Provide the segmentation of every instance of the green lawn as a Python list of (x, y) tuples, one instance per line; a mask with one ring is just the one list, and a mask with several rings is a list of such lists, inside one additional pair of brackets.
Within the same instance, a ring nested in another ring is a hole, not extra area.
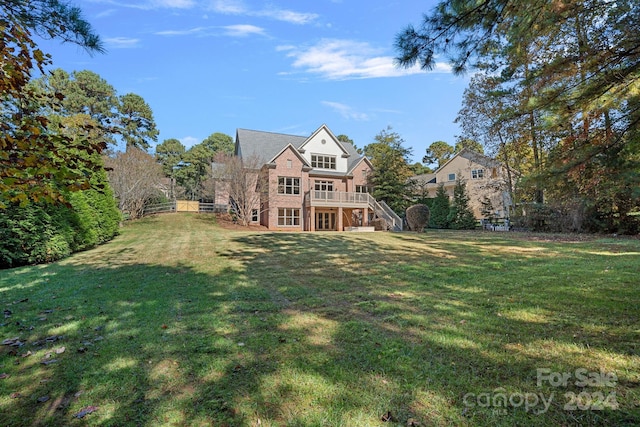
[(631, 239), (587, 239), (571, 242), (507, 233), (430, 231), (426, 233), (274, 233), (221, 229), (210, 215), (168, 214), (128, 224), (114, 242), (54, 264), (0, 271), (0, 304), (5, 313), (0, 328), (0, 378), (0, 425), (94, 425), (337, 426), (636, 425), (640, 423), (640, 241)]

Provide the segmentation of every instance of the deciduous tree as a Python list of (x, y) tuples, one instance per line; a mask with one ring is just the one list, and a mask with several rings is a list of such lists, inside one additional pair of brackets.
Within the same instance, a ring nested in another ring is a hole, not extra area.
[[(511, 0), (454, 0), (440, 2), (419, 28), (409, 26), (397, 36), (398, 62), (403, 66), (419, 65), (426, 69), (433, 67), (437, 57), (447, 56), (457, 73), (473, 67), (486, 71), (486, 77), (499, 79), (499, 97), (494, 98), (494, 106), (504, 103), (491, 128), (504, 148), (513, 140), (526, 141), (531, 151), (533, 166), (528, 181), (533, 183), (534, 201), (557, 202), (568, 199), (577, 199), (593, 207), (594, 218), (600, 217), (607, 210), (619, 219), (618, 226), (622, 231), (637, 228), (631, 213), (639, 208), (640, 198), (635, 192), (628, 193), (624, 189), (638, 187), (638, 161), (627, 147), (635, 147), (640, 127), (638, 89), (640, 82), (640, 9), (634, 0), (607, 2), (596, 0), (579, 0), (570, 2), (537, 0), (526, 2)], [(517, 132), (518, 138), (509, 138), (506, 129)], [(613, 195), (627, 193), (627, 198)]]
[(120, 210), (125, 213), (129, 214), (131, 218), (138, 218), (143, 215), (145, 206), (161, 196), (160, 184), (163, 177), (162, 168), (155, 160), (153, 156), (136, 147), (131, 147), (125, 152), (117, 152), (111, 157), (105, 158), (105, 163), (109, 170), (108, 174), (109, 182), (118, 201)]
[(43, 105), (51, 106), (57, 102), (58, 98), (46, 96), (28, 85), (33, 68), (43, 73), (50, 60), (33, 42), (30, 31), (45, 31), (51, 36), (79, 43), (89, 49), (100, 50), (99, 40), (92, 32), (88, 23), (82, 19), (77, 10), (68, 8), (56, 1), (15, 1), (3, 3), (0, 18), (0, 64), (2, 71), (0, 75), (0, 208), (6, 207), (8, 203), (19, 203), (23, 205), (31, 201), (59, 202), (65, 200), (64, 193), (90, 187), (90, 171), (99, 170), (102, 165), (95, 163), (93, 155), (106, 147), (103, 142), (75, 140), (60, 134), (54, 134), (48, 129), (49, 119), (42, 114)]
[(232, 212), (241, 224), (245, 226), (250, 224), (254, 210), (262, 211), (261, 199), (264, 191), (268, 190), (268, 184), (266, 176), (261, 169), (264, 163), (262, 159), (257, 156), (250, 156), (243, 158), (237, 156), (225, 154), (221, 154), (216, 157), (216, 163), (217, 167), (214, 170), (213, 175), (216, 182), (216, 191), (221, 191), (229, 196)]

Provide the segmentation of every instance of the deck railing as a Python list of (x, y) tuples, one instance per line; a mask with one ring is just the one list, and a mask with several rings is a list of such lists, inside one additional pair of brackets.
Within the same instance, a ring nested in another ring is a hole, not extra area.
[(377, 201), (374, 197), (367, 193), (362, 193), (318, 190), (312, 190), (304, 196), (307, 206), (326, 207), (363, 208), (367, 207), (372, 209), (375, 213), (377, 217), (385, 219), (391, 231), (402, 231), (402, 220), (397, 214), (382, 201)]
[(312, 190), (310, 193), (310, 197), (309, 201), (312, 206), (331, 206), (354, 207), (366, 207), (369, 203), (369, 195), (365, 193), (346, 192), (336, 191)]

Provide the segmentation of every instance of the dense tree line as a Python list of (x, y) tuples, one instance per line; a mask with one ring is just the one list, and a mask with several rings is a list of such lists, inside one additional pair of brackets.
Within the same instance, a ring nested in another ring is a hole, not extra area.
[(477, 73), (467, 91), (459, 118), (464, 136), (483, 142), (505, 165), (523, 172), (518, 204), (525, 207), (529, 227), (637, 233), (640, 225), (640, 98), (637, 93), (640, 82), (640, 9), (634, 0), (607, 2), (596, 0), (556, 1), (535, 0), (526, 2), (511, 0), (454, 0), (440, 2), (417, 29), (411, 25), (399, 34), (396, 41), (399, 64), (409, 67), (417, 64), (426, 69), (432, 68), (437, 57), (447, 56), (457, 73), (473, 68)]
[[(69, 74), (62, 70), (47, 71), (53, 60), (38, 48), (33, 36), (57, 39), (77, 44), (91, 53), (103, 53), (100, 40), (78, 9), (56, 0), (11, 0), (0, 3), (0, 119), (0, 268), (56, 260), (78, 250), (86, 249), (109, 240), (117, 234), (120, 220), (120, 213), (104, 167), (104, 155), (109, 145), (121, 139), (129, 147), (146, 149), (158, 137), (151, 110), (141, 97), (131, 93), (118, 98), (113, 88), (96, 74), (89, 71), (80, 71)], [(36, 69), (43, 77), (33, 80), (31, 75)]]
[[(429, 226), (435, 228), (475, 229), (476, 221), (469, 205), (469, 199), (466, 189), (466, 183), (461, 180), (457, 180), (451, 201), (442, 184), (437, 190), (436, 197), (431, 199), (420, 196), (420, 188), (415, 187), (420, 183), (408, 178), (420, 173), (425, 173), (424, 169), (416, 171), (415, 165), (409, 165), (409, 158), (413, 149), (404, 147), (404, 140), (391, 127), (387, 127), (374, 137), (374, 141), (363, 148), (363, 152), (372, 162), (374, 169), (369, 181), (375, 198), (384, 201), (400, 216), (404, 216), (407, 208), (416, 203), (423, 203), (429, 207), (430, 213)], [(425, 157), (425, 163), (437, 162), (440, 167), (454, 154), (466, 147), (479, 150), (475, 142), (468, 140), (463, 140), (453, 147), (442, 141), (438, 141), (430, 146)]]
[(164, 141), (156, 147), (156, 158), (161, 165), (165, 176), (171, 180), (172, 186), (170, 193), (170, 198), (184, 198), (192, 200), (212, 200), (214, 196), (214, 190), (210, 179), (213, 175), (211, 168), (212, 162), (219, 156), (229, 155), (233, 154), (235, 145), (231, 136), (216, 131), (201, 142), (187, 149), (178, 139), (171, 138)]

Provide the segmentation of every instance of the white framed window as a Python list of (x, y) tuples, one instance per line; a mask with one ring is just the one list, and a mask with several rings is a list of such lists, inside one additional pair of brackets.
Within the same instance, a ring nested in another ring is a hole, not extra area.
[(316, 168), (325, 169), (331, 169), (336, 170), (336, 156), (313, 154), (311, 156), (311, 163), (312, 167)]
[(291, 159), (287, 159), (286, 163), (286, 167), (289, 169), (293, 168), (292, 167), (292, 161)]
[(474, 179), (483, 179), (484, 177), (484, 169), (477, 169), (475, 170), (471, 170), (471, 178)]
[(455, 181), (456, 179), (456, 175), (455, 173), (451, 173), (449, 174), (448, 175), (448, 181)]
[(278, 226), (300, 226), (300, 208), (278, 208)]
[(259, 220), (259, 214), (258, 209), (252, 209), (251, 214), (251, 221), (254, 222), (258, 222)]
[(371, 192), (371, 188), (369, 186), (365, 185), (356, 185), (355, 188), (355, 192), (358, 193), (369, 193)]
[(296, 195), (300, 195), (300, 178), (292, 177), (278, 177), (278, 194)]
[(316, 180), (315, 183), (315, 187), (314, 187), (316, 191), (333, 191), (334, 189), (333, 185), (333, 181), (324, 181)]

